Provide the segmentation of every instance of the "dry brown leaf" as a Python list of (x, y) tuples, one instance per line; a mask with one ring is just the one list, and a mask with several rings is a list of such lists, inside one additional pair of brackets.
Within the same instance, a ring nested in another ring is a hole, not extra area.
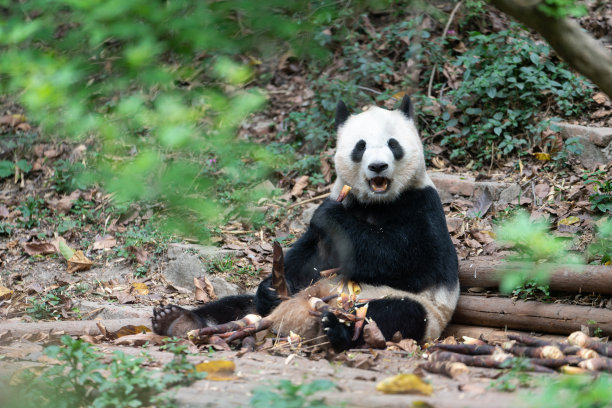
[(41, 243), (27, 243), (23, 244), (23, 248), (26, 253), (31, 256), (38, 255), (46, 255), (55, 253), (56, 249), (53, 244), (45, 242)]
[(148, 254), (146, 250), (142, 247), (129, 246), (128, 248), (129, 252), (133, 254), (136, 260), (139, 265), (145, 265), (147, 261), (148, 258)]
[(550, 161), (551, 159), (551, 158), (550, 154), (546, 153), (538, 152), (537, 153), (533, 153), (534, 157), (538, 160), (543, 161)]
[(326, 183), (330, 184), (332, 177), (332, 167), (330, 162), (330, 158), (322, 155), (321, 157), (320, 155), (321, 173)]
[(11, 290), (5, 287), (1, 286), (0, 287), (0, 300), (4, 300), (9, 298), (12, 296), (13, 292), (13, 290)]
[(432, 159), (432, 163), (436, 168), (440, 169), (444, 169), (446, 166), (443, 159), (436, 156), (435, 155)]
[(147, 344), (158, 346), (165, 344), (163, 340), (167, 337), (165, 336), (159, 335), (152, 332), (143, 333), (128, 335), (120, 336), (112, 342), (117, 345), (122, 345), (140, 347)]
[(139, 282), (133, 282), (131, 286), (130, 292), (134, 292), (135, 291), (140, 295), (148, 295), (149, 293), (149, 289), (145, 283)]
[(126, 291), (123, 291), (116, 294), (117, 299), (120, 304), (125, 304), (134, 303), (137, 301), (136, 300), (135, 296), (130, 293)]
[(93, 264), (93, 262), (86, 258), (81, 250), (77, 250), (71, 258), (67, 262), (67, 272), (70, 273), (76, 273), (74, 272), (89, 270)]
[(295, 183), (291, 191), (291, 195), (294, 197), (298, 197), (302, 195), (304, 189), (308, 186), (309, 180), (309, 176), (305, 175), (300, 177), (295, 180)]
[(371, 321), (371, 322), (365, 325), (363, 329), (363, 338), (366, 344), (373, 348), (381, 348), (381, 349), (386, 347), (386, 342), (384, 337), (382, 333), (378, 327), (375, 321)]
[(564, 218), (558, 221), (558, 225), (571, 225), (581, 221), (580, 220), (577, 216), (570, 216), (566, 218)]
[(196, 365), (195, 367), (197, 372), (205, 372), (209, 374), (206, 377), (207, 380), (220, 381), (227, 381), (239, 378), (233, 375), (236, 367), (234, 361), (224, 360), (215, 360), (217, 361), (204, 362)]
[(7, 207), (5, 205), (1, 204), (0, 205), (0, 217), (3, 218), (8, 218), (9, 216), (9, 211)]
[(402, 339), (402, 340), (397, 343), (396, 343), (398, 347), (404, 351), (412, 353), (418, 351), (420, 348), (415, 340), (411, 339)]
[(148, 333), (152, 330), (145, 326), (141, 325), (136, 326), (132, 325), (127, 325), (122, 327), (111, 335), (115, 338), (118, 338), (126, 336), (134, 335), (142, 333)]
[(50, 204), (52, 208), (59, 212), (66, 213), (71, 209), (75, 201), (81, 197), (81, 190), (75, 190), (69, 195), (63, 196), (60, 200), (52, 202)]
[(6, 115), (0, 116), (0, 125), (7, 125), (13, 127), (25, 122), (27, 120), (25, 116), (21, 114), (10, 114)]
[(605, 104), (607, 100), (607, 97), (605, 93), (601, 92), (597, 92), (594, 96), (593, 94), (593, 99), (596, 103), (601, 104)]
[(464, 241), (466, 245), (470, 247), (471, 248), (476, 249), (482, 247), (482, 245), (481, 243), (474, 239), (466, 238)]
[(414, 374), (400, 374), (385, 379), (376, 385), (376, 390), (385, 393), (392, 394), (419, 393), (425, 395), (431, 395), (433, 392), (433, 387)]
[(612, 115), (612, 110), (609, 110), (605, 108), (602, 108), (596, 111), (591, 114), (591, 119), (600, 119), (609, 115)]
[(476, 231), (471, 233), (471, 234), (479, 243), (483, 244), (487, 244), (495, 241), (494, 237), (490, 234), (495, 234), (490, 231)]
[(97, 250), (108, 249), (113, 248), (117, 243), (116, 239), (112, 236), (111, 235), (107, 235), (103, 237), (96, 237), (96, 240), (93, 245), (93, 250)]
[(541, 183), (543, 184), (538, 184), (534, 187), (534, 191), (537, 197), (541, 198), (545, 198), (548, 194), (550, 190), (550, 186), (546, 183)]
[(217, 298), (213, 287), (209, 280), (204, 276), (198, 278), (194, 277), (195, 294), (194, 296), (196, 301), (199, 301), (207, 303)]

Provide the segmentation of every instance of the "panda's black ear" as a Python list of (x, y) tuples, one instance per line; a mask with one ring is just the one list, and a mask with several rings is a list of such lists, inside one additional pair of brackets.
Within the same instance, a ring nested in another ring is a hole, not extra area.
[(399, 108), (400, 111), (405, 114), (408, 119), (413, 119), (414, 114), (412, 101), (409, 95), (405, 95), (402, 100), (400, 105)]
[(336, 108), (335, 121), (335, 129), (338, 130), (341, 125), (347, 120), (350, 115), (349, 111), (347, 107), (343, 101), (339, 101)]

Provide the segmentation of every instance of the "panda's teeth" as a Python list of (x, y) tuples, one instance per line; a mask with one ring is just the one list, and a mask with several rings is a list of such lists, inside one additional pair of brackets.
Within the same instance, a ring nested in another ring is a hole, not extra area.
[(380, 193), (384, 192), (388, 189), (389, 181), (387, 178), (381, 177), (376, 177), (371, 179), (369, 184), (370, 184), (371, 189), (376, 193)]

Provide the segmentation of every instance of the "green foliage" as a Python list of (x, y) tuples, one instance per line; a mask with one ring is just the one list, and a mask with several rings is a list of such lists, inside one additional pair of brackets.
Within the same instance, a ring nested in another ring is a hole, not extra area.
[(597, 234), (595, 240), (588, 247), (586, 252), (588, 257), (588, 261), (593, 261), (598, 259), (600, 264), (604, 265), (608, 265), (612, 264), (612, 219), (606, 217), (597, 222)]
[(512, 290), (512, 294), (522, 299), (531, 298), (536, 297), (540, 299), (547, 299), (550, 295), (550, 290), (548, 285), (542, 284), (536, 279), (531, 279), (524, 282), (520, 285)]
[(15, 165), (13, 162), (5, 160), (0, 160), (0, 178), (5, 178), (10, 176), (14, 174), (15, 169)]
[(600, 408), (609, 407), (612, 403), (612, 380), (609, 375), (603, 373), (597, 377), (589, 375), (580, 376), (576, 375), (563, 375), (559, 377), (550, 377), (545, 380), (545, 385), (542, 391), (535, 395), (530, 396), (527, 400), (528, 406), (540, 408), (550, 408), (562, 406), (576, 408)]
[(505, 373), (495, 380), (490, 383), (489, 388), (493, 388), (499, 391), (512, 392), (520, 388), (527, 388), (532, 386), (532, 377), (527, 373), (529, 360), (525, 358), (517, 357), (515, 358), (510, 358), (502, 363), (502, 367), (511, 367)]
[[(227, 207), (214, 198), (223, 183), (250, 185), (261, 178), (272, 158), (264, 149), (235, 138), (237, 128), (248, 114), (261, 107), (266, 99), (260, 90), (243, 88), (245, 83), (254, 79), (254, 71), (239, 58), (248, 54), (266, 57), (279, 50), (291, 49), (295, 55), (326, 56), (319, 29), (347, 10), (343, 4), (330, 0), (285, 2), (277, 0), (218, 2), (185, 0), (157, 3), (143, 0), (129, 1), (53, 1), (35, 0), (23, 3), (3, 2), (3, 26), (0, 32), (0, 92), (14, 94), (26, 109), (31, 120), (41, 124), (44, 132), (83, 140), (91, 135), (95, 136), (97, 151), (83, 178), (73, 178), (74, 168), (58, 176), (59, 188), (65, 191), (78, 187), (73, 183), (97, 182), (114, 195), (117, 202), (145, 201), (164, 202), (169, 216), (164, 224), (169, 229), (195, 235), (205, 235), (200, 222), (218, 220), (228, 214)], [(222, 173), (210, 174), (205, 171), (207, 157), (214, 157)], [(248, 194), (243, 194), (232, 205), (235, 212)], [(350, 6), (359, 11), (368, 1), (356, 1)]]
[[(541, 140), (541, 133), (550, 124), (536, 114), (545, 105), (555, 114), (564, 117), (575, 115), (584, 111), (590, 86), (586, 85), (562, 63), (556, 63), (551, 56), (549, 46), (531, 39), (528, 33), (513, 23), (508, 30), (487, 34), (471, 31), (466, 44), (467, 50), (455, 56), (437, 52), (441, 70), (445, 62), (452, 64), (461, 73), (458, 88), (447, 91), (445, 99), (440, 99), (442, 114), (426, 113), (425, 117), (431, 128), (427, 130), (431, 134), (451, 128), (458, 129), (442, 139), (442, 143), (451, 149), (450, 158), (466, 161), (474, 160), (476, 167), (481, 167), (486, 159), (524, 153)], [(449, 36), (446, 43), (457, 41), (457, 37)], [(432, 49), (432, 54), (440, 50)], [(430, 47), (437, 47), (433, 42)]]
[(80, 162), (71, 163), (69, 160), (64, 160), (60, 159), (55, 162), (54, 167), (54, 172), (51, 178), (51, 182), (57, 191), (65, 193), (70, 193), (77, 189), (83, 189), (87, 186), (83, 179), (83, 174), (85, 170), (85, 166)]
[(10, 224), (12, 223), (4, 222), (0, 222), (0, 236), (11, 236), (14, 229), (14, 225)]
[(44, 199), (30, 196), (16, 208), (21, 212), (21, 216), (18, 222), (21, 227), (29, 229), (36, 227), (40, 225), (41, 218), (48, 214), (48, 210), (44, 208)]
[(585, 185), (592, 184), (593, 186), (594, 193), (589, 196), (589, 200), (592, 204), (591, 207), (593, 210), (597, 210), (603, 213), (610, 212), (612, 215), (612, 180), (605, 170), (597, 170), (596, 171), (585, 173), (583, 177)]
[(513, 217), (504, 221), (497, 231), (498, 240), (503, 243), (511, 245), (516, 252), (508, 260), (516, 262), (521, 268), (515, 272), (505, 274), (500, 284), (500, 291), (507, 292), (518, 289), (520, 294), (526, 282), (530, 283), (529, 288), (535, 289), (546, 288), (552, 264), (556, 263), (579, 264), (581, 260), (567, 252), (567, 242), (550, 234), (548, 222), (542, 221), (530, 222), (529, 215), (524, 212), (519, 212)]
[(59, 360), (60, 364), (52, 366), (37, 376), (32, 372), (28, 378), (22, 378), (17, 389), (5, 389), (7, 395), (14, 393), (13, 399), (8, 401), (4, 406), (11, 408), (16, 407), (51, 407), (55, 408), (90, 407), (134, 407), (147, 406), (168, 407), (173, 406), (168, 389), (179, 384), (187, 384), (205, 376), (194, 371), (194, 366), (185, 361), (183, 350), (175, 350), (176, 358), (159, 372), (153, 373), (145, 368), (150, 359), (146, 355), (132, 356), (119, 352), (108, 355), (98, 352), (95, 347), (81, 340), (74, 340), (69, 336), (62, 336), (62, 346), (51, 346), (44, 351), (47, 356)]
[(57, 306), (61, 304), (63, 301), (58, 295), (57, 290), (45, 294), (33, 297), (28, 297), (26, 301), (32, 305), (26, 309), (26, 313), (31, 317), (37, 320), (43, 320), (56, 319), (61, 316)]
[(579, 3), (575, 0), (544, 0), (537, 5), (538, 9), (544, 13), (550, 16), (558, 19), (566, 17), (581, 17), (587, 15), (588, 10), (585, 4)]
[(269, 387), (262, 387), (254, 390), (250, 405), (255, 408), (325, 408), (330, 406), (325, 403), (323, 399), (314, 399), (314, 394), (321, 391), (325, 391), (336, 387), (333, 382), (326, 380), (315, 380), (309, 383), (301, 384), (294, 384), (289, 380), (280, 380), (273, 390)]

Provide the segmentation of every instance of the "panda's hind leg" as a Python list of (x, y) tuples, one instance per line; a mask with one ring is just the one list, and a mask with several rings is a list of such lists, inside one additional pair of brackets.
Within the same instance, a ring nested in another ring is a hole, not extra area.
[(180, 337), (185, 337), (187, 332), (202, 327), (202, 323), (198, 316), (188, 310), (175, 305), (165, 305), (167, 306), (156, 307), (153, 312), (152, 324), (153, 330), (156, 334)]
[(323, 331), (327, 337), (332, 347), (337, 353), (351, 348), (354, 343), (352, 340), (352, 326), (348, 326), (341, 322), (336, 315), (331, 312), (327, 312), (322, 315), (321, 322)]

